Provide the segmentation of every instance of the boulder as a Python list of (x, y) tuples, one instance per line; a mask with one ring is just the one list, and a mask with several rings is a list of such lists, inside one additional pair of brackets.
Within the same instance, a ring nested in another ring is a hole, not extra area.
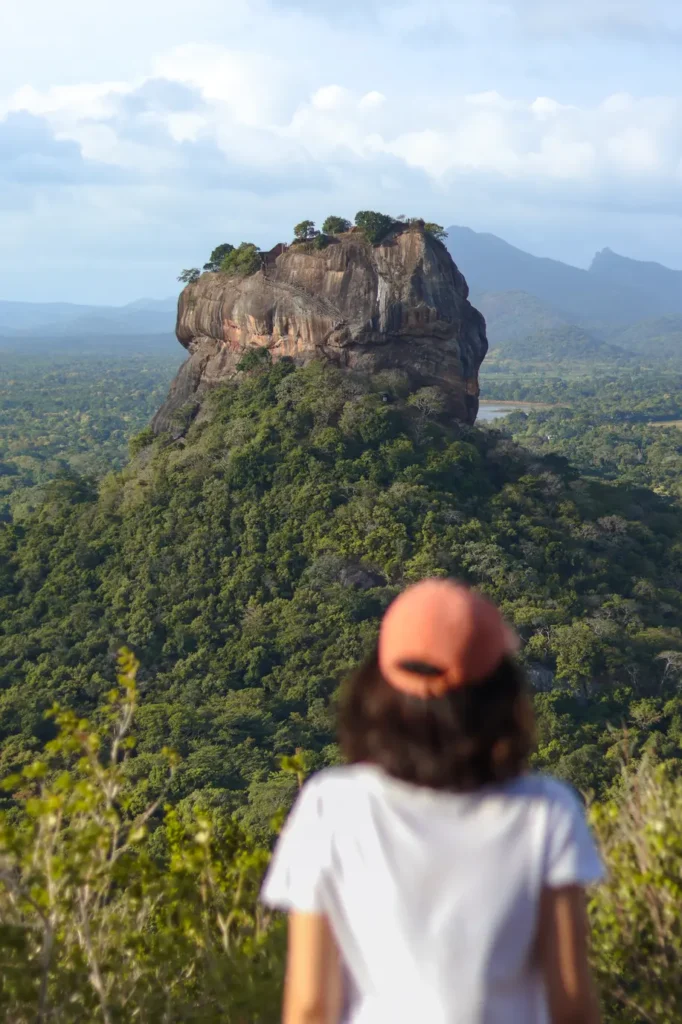
[(488, 347), (484, 317), (468, 302), (468, 286), (445, 246), (417, 223), (396, 226), (379, 245), (371, 245), (358, 230), (334, 237), (324, 249), (308, 243), (280, 247), (273, 259), (263, 259), (261, 269), (247, 277), (232, 277), (222, 273), (206, 273), (183, 290), (178, 307), (177, 337), (189, 354), (172, 385), (169, 396), (151, 424), (158, 433), (172, 428), (181, 409), (198, 408), (205, 391), (239, 374), (238, 363), (251, 348), (266, 348), (273, 361), (287, 356), (302, 366), (313, 360), (325, 360), (337, 366), (369, 374), (380, 370), (397, 369), (407, 373), (414, 387), (438, 386), (445, 392), (452, 417), (473, 424), (478, 410), (478, 371)]

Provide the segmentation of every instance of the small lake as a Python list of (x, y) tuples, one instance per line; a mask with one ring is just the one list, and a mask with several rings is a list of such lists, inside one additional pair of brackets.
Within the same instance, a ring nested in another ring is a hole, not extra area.
[(529, 412), (534, 408), (547, 408), (541, 404), (532, 403), (516, 402), (511, 401), (507, 402), (481, 401), (479, 405), (479, 410), (477, 418), (477, 422), (492, 422), (508, 415), (513, 412)]

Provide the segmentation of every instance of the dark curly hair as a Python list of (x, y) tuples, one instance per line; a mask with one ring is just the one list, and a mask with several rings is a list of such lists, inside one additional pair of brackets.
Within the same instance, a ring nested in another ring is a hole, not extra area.
[(435, 789), (463, 792), (475, 790), (487, 784), (507, 781), (524, 773), (534, 746), (534, 716), (524, 673), (512, 658), (505, 658), (496, 670), (482, 682), (452, 690), (441, 697), (424, 700), (401, 692), (389, 685), (381, 675), (376, 651), (346, 683), (340, 706), (339, 735), (342, 750), (349, 763), (373, 763), (397, 779)]

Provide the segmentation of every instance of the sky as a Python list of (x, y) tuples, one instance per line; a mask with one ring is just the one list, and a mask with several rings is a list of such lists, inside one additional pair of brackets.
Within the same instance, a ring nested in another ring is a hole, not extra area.
[(0, 0), (0, 299), (122, 304), (143, 296), (162, 298), (175, 294), (180, 270), (203, 264), (217, 243), (252, 241), (265, 248), (291, 237), (294, 223), (369, 208), (492, 232), (528, 251), (585, 266), (601, 247), (682, 269), (682, 6), (678, 0), (276, 0), (33, 0), (29, 3)]

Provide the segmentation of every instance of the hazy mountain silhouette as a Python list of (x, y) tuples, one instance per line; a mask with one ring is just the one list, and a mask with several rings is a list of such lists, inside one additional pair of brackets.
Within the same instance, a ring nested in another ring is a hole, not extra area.
[(471, 291), (470, 296), (471, 302), (485, 317), (489, 343), (492, 349), (502, 343), (524, 339), (529, 336), (544, 331), (563, 328), (568, 325), (568, 320), (539, 299), (527, 292), (519, 291), (497, 292), (481, 292)]
[(671, 360), (679, 361), (682, 357), (682, 316), (670, 315), (642, 321), (628, 327), (615, 330), (608, 339), (611, 343), (629, 352), (643, 356), (648, 359)]
[(605, 248), (596, 254), (588, 272), (599, 280), (615, 286), (636, 290), (648, 296), (651, 302), (658, 305), (658, 312), (663, 314), (682, 313), (682, 271), (670, 269), (658, 263), (635, 260), (615, 253), (610, 248)]
[(38, 336), (60, 337), (67, 335), (71, 337), (90, 336), (137, 335), (174, 333), (177, 303), (176, 297), (160, 300), (144, 298), (120, 307), (84, 305), (65, 303), (39, 303), (0, 301), (0, 335), (7, 337)]
[(526, 293), (546, 306), (542, 316), (551, 315), (565, 321), (603, 330), (607, 334), (609, 328), (667, 314), (682, 313), (682, 273), (657, 265), (619, 257), (609, 251), (599, 253), (589, 271), (556, 260), (534, 256), (511, 245), (495, 235), (478, 233), (468, 228), (453, 226), (448, 229), (447, 245), (457, 265), (466, 278), (473, 293), (517, 293), (510, 301), (518, 305), (518, 292)]
[(528, 366), (537, 365), (556, 367), (560, 365), (581, 364), (596, 364), (613, 367), (633, 362), (633, 354), (616, 345), (597, 338), (580, 326), (565, 324), (530, 332), (524, 337), (509, 338), (493, 348), (489, 356), (490, 364), (495, 365), (506, 361), (521, 362)]

